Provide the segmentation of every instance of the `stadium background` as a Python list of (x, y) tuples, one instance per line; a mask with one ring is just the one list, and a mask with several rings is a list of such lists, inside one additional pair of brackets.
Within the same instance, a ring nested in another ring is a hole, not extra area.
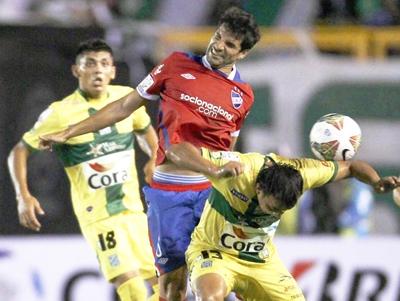
[[(224, 6), (236, 2), (255, 12), (263, 30), (263, 39), (252, 54), (240, 66), (242, 77), (255, 87), (256, 103), (241, 134), (239, 148), (243, 151), (278, 152), (288, 155), (311, 155), (306, 138), (313, 122), (324, 113), (336, 112), (350, 115), (359, 122), (363, 131), (363, 139), (358, 158), (369, 160), (384, 174), (399, 174), (400, 90), (400, 30), (396, 23), (370, 24), (362, 19), (355, 20), (351, 9), (329, 15), (323, 2), (348, 3), (353, 1), (308, 1), (300, 11), (295, 1), (255, 1), (221, 1), (218, 6), (211, 0), (196, 2), (204, 8), (193, 12), (185, 1), (63, 1), (57, 1), (59, 6), (44, 5), (45, 1), (2, 1), (0, 5), (0, 162), (0, 300), (10, 301), (25, 300), (112, 300), (114, 295), (111, 289), (99, 276), (94, 258), (78, 234), (79, 230), (70, 205), (67, 179), (57, 159), (51, 154), (37, 154), (30, 160), (29, 176), (32, 193), (40, 200), (46, 212), (40, 234), (31, 233), (18, 225), (15, 197), (6, 167), (8, 153), (24, 132), (30, 128), (49, 103), (64, 96), (77, 87), (70, 71), (78, 41), (94, 36), (103, 37), (115, 48), (118, 70), (117, 83), (135, 86), (151, 67), (173, 49), (202, 52), (212, 32), (215, 18)], [(392, 203), (390, 195), (376, 196), (371, 219), (371, 236), (362, 238), (326, 235), (310, 236), (280, 236), (276, 238), (283, 259), (297, 276), (309, 300), (399, 300), (400, 289), (396, 281), (400, 273), (395, 257), (399, 250), (398, 236), (400, 229), (399, 209)], [(189, 13), (172, 17), (177, 5)], [(139, 170), (146, 157), (139, 151), (138, 162)], [(154, 117), (157, 108), (152, 104), (149, 110)]]

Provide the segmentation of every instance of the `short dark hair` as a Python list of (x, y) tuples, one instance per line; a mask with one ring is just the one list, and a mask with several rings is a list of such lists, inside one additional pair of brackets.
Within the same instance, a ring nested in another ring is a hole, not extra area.
[(302, 193), (303, 185), (303, 180), (298, 170), (286, 164), (276, 164), (276, 163), (271, 166), (262, 169), (259, 173), (257, 177), (256, 182), (265, 195), (271, 195), (279, 201), (282, 202), (285, 209), (289, 209), (295, 206), (298, 200)]
[(237, 37), (242, 39), (241, 46), (241, 50), (247, 50), (252, 48), (260, 39), (260, 34), (258, 26), (253, 15), (243, 10), (238, 7), (233, 6), (225, 11), (221, 16), (218, 23), (218, 26), (225, 25), (229, 31), (230, 31)]
[(86, 52), (92, 51), (96, 52), (103, 51), (109, 52), (113, 57), (113, 52), (111, 47), (102, 39), (98, 38), (93, 38), (87, 40), (80, 43), (76, 53), (76, 58), (80, 55)]

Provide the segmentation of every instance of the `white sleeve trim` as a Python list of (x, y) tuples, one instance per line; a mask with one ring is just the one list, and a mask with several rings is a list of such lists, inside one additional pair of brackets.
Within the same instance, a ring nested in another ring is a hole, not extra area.
[(136, 88), (136, 90), (140, 96), (148, 100), (154, 101), (159, 99), (159, 95), (155, 95), (147, 93), (147, 91), (154, 83), (154, 81), (151, 75), (149, 73), (139, 84)]
[(146, 92), (140, 89), (138, 85), (138, 87), (136, 89), (139, 95), (144, 98), (148, 100), (155, 101), (159, 99), (159, 95), (153, 95)]
[(231, 133), (231, 137), (238, 137), (240, 132), (240, 130), (238, 130), (236, 131)]

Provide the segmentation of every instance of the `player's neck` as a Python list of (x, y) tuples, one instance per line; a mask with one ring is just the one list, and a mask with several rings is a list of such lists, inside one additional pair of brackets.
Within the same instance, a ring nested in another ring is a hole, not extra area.
[(224, 73), (225, 74), (227, 75), (225, 76), (229, 76), (233, 70), (233, 64), (229, 64), (231, 65), (227, 65), (218, 69), (220, 71)]
[(88, 101), (96, 101), (106, 99), (108, 96), (108, 92), (106, 91), (99, 93), (90, 93), (79, 88), (79, 91), (82, 96)]
[(87, 99), (90, 100), (94, 100), (96, 101), (106, 99), (108, 97), (108, 93), (107, 92), (103, 93), (94, 95), (88, 95)]
[(202, 58), (203, 65), (207, 68), (211, 70), (217, 70), (222, 73), (226, 75), (228, 78), (231, 77), (232, 77), (232, 72), (235, 72), (235, 65), (234, 63), (226, 65), (220, 68), (214, 67), (208, 62), (207, 57), (205, 54)]

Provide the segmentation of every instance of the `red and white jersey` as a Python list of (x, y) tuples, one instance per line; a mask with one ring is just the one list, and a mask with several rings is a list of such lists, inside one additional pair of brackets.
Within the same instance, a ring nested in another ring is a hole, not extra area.
[(228, 76), (218, 70), (212, 69), (205, 57), (191, 55), (186, 53), (174, 52), (156, 67), (152, 71), (137, 87), (137, 91), (144, 99), (155, 100), (161, 99), (159, 113), (158, 127), (159, 141), (159, 147), (157, 159), (157, 164), (161, 164), (165, 159), (165, 150), (171, 144), (187, 141), (198, 147), (205, 147), (212, 150), (229, 150), (232, 138), (238, 135), (243, 122), (254, 102), (254, 96), (250, 85), (242, 81), (235, 66)]

